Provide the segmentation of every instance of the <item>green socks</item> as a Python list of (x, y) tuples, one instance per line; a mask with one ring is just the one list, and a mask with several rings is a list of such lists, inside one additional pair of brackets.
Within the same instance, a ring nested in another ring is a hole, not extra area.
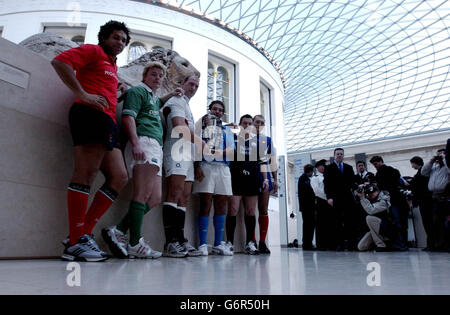
[[(116, 227), (119, 230), (125, 234), (127, 234), (129, 227), (130, 227), (129, 218), (130, 216), (128, 211), (127, 213), (121, 221)], [(145, 208), (144, 215), (147, 214), (150, 210), (150, 209), (147, 204), (145, 204)]]
[(133, 246), (137, 245), (139, 243), (139, 239), (142, 237), (141, 232), (144, 215), (150, 211), (150, 209), (147, 204), (142, 203), (132, 200), (130, 203), (129, 210), (125, 217), (122, 220), (117, 227), (121, 232), (126, 233), (129, 228), (130, 232), (130, 245)]

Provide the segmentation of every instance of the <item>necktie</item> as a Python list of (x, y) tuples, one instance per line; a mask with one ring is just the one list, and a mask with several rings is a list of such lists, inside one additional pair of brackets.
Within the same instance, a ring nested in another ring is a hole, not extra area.
[(342, 174), (343, 172), (343, 167), (342, 163), (339, 163), (339, 167)]

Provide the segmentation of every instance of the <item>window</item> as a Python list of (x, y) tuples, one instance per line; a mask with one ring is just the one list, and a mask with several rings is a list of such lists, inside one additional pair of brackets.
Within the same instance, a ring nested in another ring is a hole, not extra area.
[(127, 48), (127, 62), (129, 63), (137, 59), (146, 53), (152, 50), (157, 48), (172, 49), (172, 43), (170, 39), (160, 37), (152, 34), (148, 34), (138, 33), (131, 31), (130, 36), (131, 39), (130, 44)]
[(79, 47), (81, 45), (84, 44), (85, 38), (86, 37), (79, 35), (77, 35), (73, 37), (72, 38), (71, 40), (76, 43), (77, 43)]
[(86, 27), (79, 27), (57, 26), (52, 26), (46, 25), (48, 26), (44, 26), (43, 31), (45, 33), (53, 33), (59, 35), (80, 45), (84, 44), (85, 38)]
[(234, 107), (235, 103), (234, 101), (235, 81), (234, 77), (235, 71), (235, 65), (218, 57), (210, 55), (208, 63), (207, 94), (207, 107), (214, 100), (221, 100), (225, 105), (225, 110), (224, 121), (231, 122), (235, 120), (234, 114), (235, 110)]
[(130, 45), (129, 50), (129, 52), (127, 60), (128, 62), (129, 63), (137, 59), (143, 55), (147, 52), (147, 50), (144, 44), (140, 42), (134, 42)]
[(260, 82), (260, 114), (264, 116), (266, 124), (265, 125), (265, 133), (267, 136), (271, 136), (272, 123), (271, 114), (271, 106), (272, 104), (271, 99), (272, 93), (271, 95), (271, 90), (267, 85), (262, 82)]

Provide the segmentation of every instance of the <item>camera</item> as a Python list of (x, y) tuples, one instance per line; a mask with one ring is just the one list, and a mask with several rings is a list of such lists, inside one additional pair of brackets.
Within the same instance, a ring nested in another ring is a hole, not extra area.
[(443, 160), (443, 157), (440, 155), (436, 155), (438, 156), (434, 156), (435, 161), (440, 162), (444, 161)]
[(363, 193), (367, 194), (372, 193), (377, 190), (377, 188), (375, 184), (371, 184), (367, 183), (368, 184), (365, 184), (358, 186), (357, 191), (359, 193)]
[(400, 193), (408, 200), (412, 200), (413, 196), (413, 193), (409, 190), (404, 189), (400, 189)]

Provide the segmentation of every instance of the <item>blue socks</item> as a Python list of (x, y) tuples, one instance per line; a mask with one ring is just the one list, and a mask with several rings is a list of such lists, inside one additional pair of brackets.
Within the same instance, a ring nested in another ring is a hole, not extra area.
[(198, 225), (199, 237), (200, 245), (207, 244), (207, 240), (206, 242), (207, 237), (209, 222), (209, 216), (199, 216), (198, 219)]
[[(215, 231), (215, 239), (214, 246), (216, 246), (220, 245), (222, 240), (225, 224), (226, 215), (214, 215), (213, 219), (213, 223)], [(198, 219), (198, 225), (199, 237), (200, 245), (207, 244), (207, 237), (209, 222), (209, 216), (199, 216)]]

